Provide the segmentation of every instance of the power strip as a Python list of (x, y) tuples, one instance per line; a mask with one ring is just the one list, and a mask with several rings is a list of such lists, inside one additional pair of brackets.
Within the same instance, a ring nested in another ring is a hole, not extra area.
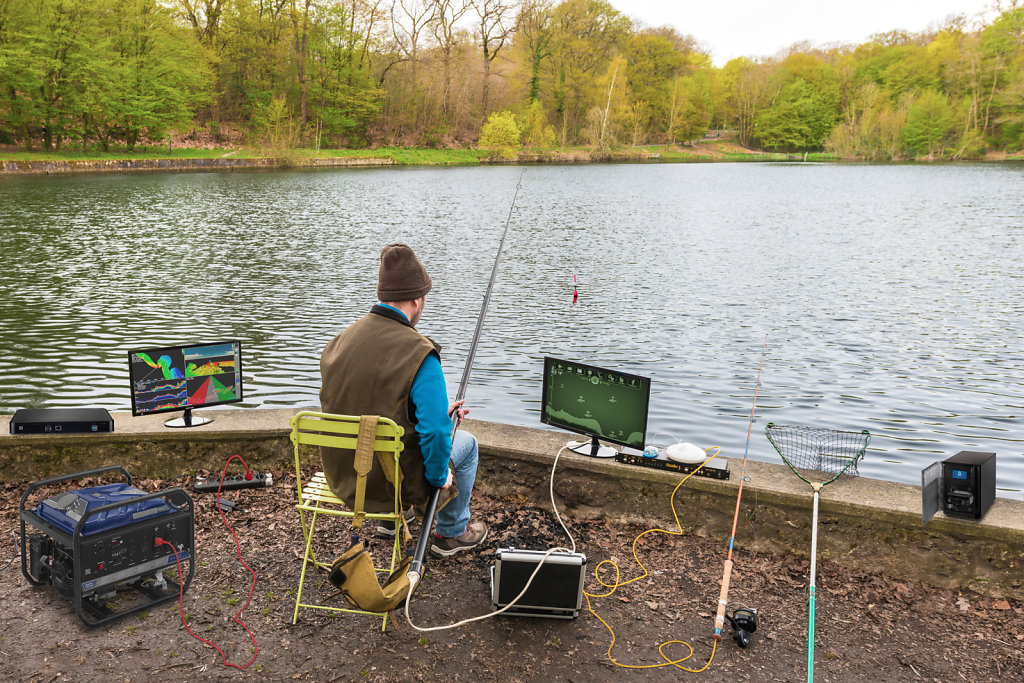
[(250, 488), (272, 487), (273, 481), (271, 473), (256, 473), (254, 472), (251, 479), (246, 479), (244, 475), (237, 475), (225, 478), (221, 487), (219, 479), (208, 479), (204, 477), (197, 478), (194, 487), (194, 491), (202, 493), (211, 492), (216, 492), (219, 487), (223, 491)]

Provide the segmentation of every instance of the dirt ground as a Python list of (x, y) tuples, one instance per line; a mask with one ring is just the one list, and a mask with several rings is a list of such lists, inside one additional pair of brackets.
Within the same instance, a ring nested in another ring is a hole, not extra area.
[[(182, 625), (177, 600), (96, 628), (86, 628), (54, 587), (32, 587), (21, 574), (19, 558), (0, 570), (0, 678), (51, 683), (55, 681), (298, 680), (604, 681), (627, 674), (638, 680), (804, 681), (807, 651), (808, 558), (744, 552), (742, 533), (738, 537), (729, 599), (758, 610), (759, 625), (748, 648), (741, 649), (727, 632), (704, 673), (690, 673), (671, 666), (628, 672), (613, 665), (607, 656), (612, 634), (587, 608), (575, 621), (501, 616), (452, 631), (421, 633), (413, 630), (398, 611), (384, 633), (377, 618), (303, 611), (297, 625), (291, 624), (300, 560), (301, 534), (294, 505), (294, 477), (275, 471), (275, 487), (237, 491), (224, 496), (242, 506), (226, 516), (241, 538), (241, 554), (258, 576), (251, 603), (240, 617), (254, 635), (259, 652), (244, 672), (224, 665), (215, 649), (191, 637)], [(854, 574), (826, 561), (818, 562), (815, 674), (818, 681), (973, 681), (1024, 680), (1024, 605), (1016, 601), (988, 598), (872, 575)], [(700, 670), (712, 655), (712, 631), (727, 540), (651, 532), (642, 539), (637, 550), (650, 575), (591, 603), (614, 632), (613, 658), (633, 666), (663, 663), (658, 647), (665, 641), (687, 641), (694, 654), (680, 666)], [(542, 549), (567, 542), (551, 511), (477, 495), (472, 510), (492, 526), (486, 551), (429, 561), (427, 574), (412, 603), (412, 618), (418, 626), (445, 624), (489, 611), (489, 571), (495, 547)], [(243, 666), (254, 654), (248, 635), (231, 618), (247, 597), (252, 576), (238, 564), (234, 543), (216, 511), (213, 494), (196, 494), (196, 574), (183, 602), (192, 630), (224, 648), (229, 662)], [(621, 582), (643, 574), (630, 555), (634, 537), (649, 527), (570, 518), (570, 526), (589, 565), (586, 591), (603, 593), (592, 572), (600, 560), (613, 558), (621, 565)], [(17, 556), (12, 534), (24, 485), (2, 484), (0, 567)], [(348, 530), (338, 525), (325, 536), (324, 555), (333, 556), (344, 546)], [(191, 491), (192, 477), (135, 483), (148, 492), (178, 485)], [(305, 597), (329, 598), (333, 589), (320, 575), (308, 580)], [(663, 650), (673, 660), (687, 655), (687, 645), (669, 643)]]

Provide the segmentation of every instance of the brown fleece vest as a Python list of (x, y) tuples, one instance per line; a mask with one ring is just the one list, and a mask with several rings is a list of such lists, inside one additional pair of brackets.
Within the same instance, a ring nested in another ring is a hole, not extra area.
[[(403, 473), (402, 500), (405, 505), (424, 505), (432, 489), (425, 479), (423, 459), (413, 417), (410, 412), (410, 391), (417, 372), (429, 353), (439, 353), (440, 347), (416, 330), (401, 315), (381, 306), (375, 306), (372, 311), (330, 341), (321, 354), (322, 387), (319, 395), (323, 412), (348, 415), (377, 415), (390, 418), (405, 429), (400, 465)], [(355, 497), (356, 475), (353, 467), (354, 451), (321, 447), (323, 470), (331, 490), (352, 509)], [(394, 486), (388, 483), (378, 462), (374, 460), (373, 467), (367, 477), (364, 511), (370, 513), (391, 512), (394, 506)]]

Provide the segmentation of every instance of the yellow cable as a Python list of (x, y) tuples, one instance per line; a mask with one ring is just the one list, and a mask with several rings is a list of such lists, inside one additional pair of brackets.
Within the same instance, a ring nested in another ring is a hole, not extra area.
[[(675, 508), (674, 497), (681, 486), (692, 476), (709, 462), (720, 454), (721, 448), (716, 446), (705, 450), (705, 454), (711, 450), (716, 451), (698, 467), (684, 477), (674, 489), (670, 497), (670, 503), (678, 531), (671, 531), (658, 528), (645, 530), (635, 538), (632, 545), (633, 558), (643, 571), (641, 575), (623, 582), (619, 583), (620, 569), (614, 560), (604, 560), (595, 567), (594, 572), (596, 581), (609, 590), (605, 593), (597, 595), (582, 591), (587, 603), (587, 609), (608, 629), (612, 639), (606, 654), (611, 663), (622, 668), (637, 669), (647, 669), (671, 666), (696, 674), (704, 671), (712, 664), (718, 640), (713, 640), (712, 652), (706, 664), (699, 669), (692, 669), (680, 665), (694, 655), (693, 648), (687, 642), (678, 640), (666, 641), (659, 645), (658, 651), (665, 661), (657, 664), (637, 665), (623, 664), (613, 658), (611, 652), (616, 641), (614, 630), (592, 607), (590, 598), (602, 598), (610, 596), (620, 587), (625, 586), (649, 576), (649, 572), (637, 556), (636, 546), (640, 538), (649, 533), (658, 532), (679, 536), (684, 533)], [(690, 652), (684, 657), (674, 660), (664, 653), (664, 647), (674, 644), (685, 645)], [(599, 575), (602, 566), (607, 563), (615, 569), (615, 582), (611, 584), (604, 582)]]

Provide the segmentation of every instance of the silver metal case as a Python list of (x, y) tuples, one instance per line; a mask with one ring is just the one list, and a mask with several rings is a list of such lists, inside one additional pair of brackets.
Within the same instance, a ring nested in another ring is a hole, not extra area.
[(545, 551), (506, 549), (497, 549), (495, 563), (491, 568), (491, 600), (493, 609), (500, 609), (511, 603), (520, 592), (543, 558), (543, 563), (532, 583), (522, 598), (503, 614), (507, 615), (573, 619), (578, 616), (582, 603), (582, 591), (585, 577), (586, 555), (579, 553), (552, 553), (544, 560)]

